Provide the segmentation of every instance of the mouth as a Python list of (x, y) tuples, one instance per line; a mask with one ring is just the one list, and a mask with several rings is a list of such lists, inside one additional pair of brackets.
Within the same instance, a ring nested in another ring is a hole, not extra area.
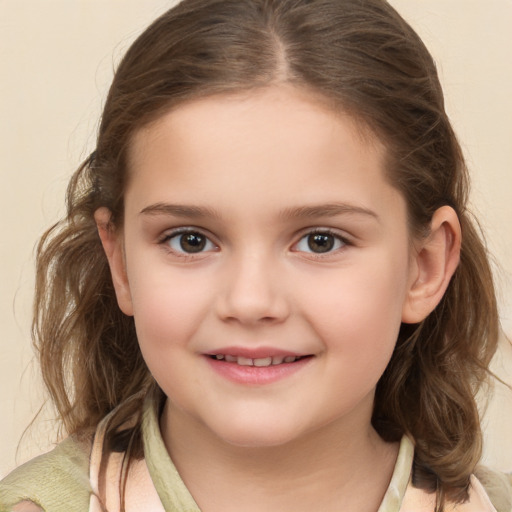
[(251, 358), (226, 354), (209, 354), (208, 357), (213, 360), (222, 361), (240, 366), (257, 367), (262, 367), (279, 366), (279, 365), (295, 363), (304, 359), (313, 357), (312, 355), (296, 356), (291, 355), (287, 356), (280, 356), (280, 355), (255, 358)]
[(315, 355), (311, 354), (300, 354), (269, 347), (248, 348), (244, 347), (225, 347), (216, 351), (203, 354), (211, 369), (222, 377), (239, 385), (260, 387), (280, 381), (287, 378), (309, 366)]

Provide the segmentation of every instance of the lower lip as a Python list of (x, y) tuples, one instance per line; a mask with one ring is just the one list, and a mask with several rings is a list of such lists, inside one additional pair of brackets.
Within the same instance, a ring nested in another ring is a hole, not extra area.
[(218, 360), (206, 357), (208, 363), (214, 371), (226, 379), (236, 383), (250, 385), (264, 385), (273, 383), (289, 377), (303, 368), (310, 363), (313, 357), (306, 357), (292, 363), (285, 363), (265, 367), (247, 366), (239, 365), (235, 363), (222, 360)]

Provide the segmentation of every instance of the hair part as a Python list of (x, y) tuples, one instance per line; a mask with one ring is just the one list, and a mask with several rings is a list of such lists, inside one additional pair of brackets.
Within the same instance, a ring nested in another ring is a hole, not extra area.
[[(415, 441), (414, 485), (438, 493), (438, 509), (442, 510), (445, 499), (455, 502), (467, 500), (469, 478), (481, 454), (481, 433), (475, 394), (486, 377), (488, 364), (496, 348), (499, 324), (491, 270), (481, 234), (467, 210), (468, 178), (462, 152), (444, 109), (443, 95), (433, 60), (419, 37), (385, 0), (185, 0), (156, 20), (133, 44), (118, 67), (104, 109), (94, 157), (83, 164), (73, 176), (68, 189), (66, 218), (47, 232), (38, 246), (34, 331), (35, 344), (39, 352), (44, 380), (68, 433), (78, 433), (96, 425), (101, 418), (118, 406), (116, 428), (135, 414), (145, 396), (155, 385), (138, 347), (133, 318), (123, 315), (118, 308), (108, 266), (93, 219), (95, 209), (104, 206), (112, 212), (112, 227), (122, 227), (130, 143), (134, 133), (183, 102), (217, 94), (238, 93), (285, 82), (315, 92), (368, 128), (387, 147), (386, 175), (407, 201), (411, 234), (425, 237), (431, 218), (438, 207), (449, 204), (457, 212), (462, 228), (461, 261), (444, 297), (434, 312), (419, 325), (402, 325), (394, 354), (377, 387), (373, 424), (383, 438), (392, 441), (407, 433)], [(132, 444), (134, 457), (143, 454), (139, 437)]]

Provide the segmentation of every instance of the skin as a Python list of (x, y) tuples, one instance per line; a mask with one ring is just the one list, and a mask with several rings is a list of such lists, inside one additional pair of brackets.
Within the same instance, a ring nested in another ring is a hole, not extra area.
[[(150, 370), (168, 398), (160, 423), (164, 442), (190, 491), (203, 511), (258, 510), (339, 510), (339, 502), (352, 511), (376, 511), (389, 482), (398, 447), (383, 442), (370, 424), (375, 388), (391, 356), (401, 322), (420, 322), (439, 302), (457, 265), (460, 246), (460, 228), (454, 211), (446, 206), (438, 210), (432, 220), (430, 237), (420, 241), (410, 239), (405, 200), (386, 178), (383, 167), (385, 148), (358, 127), (350, 117), (330, 111), (319, 98), (285, 84), (243, 94), (202, 99), (186, 103), (136, 133), (131, 146), (124, 226), (114, 231), (109, 224), (110, 213), (104, 207), (96, 212), (97, 224), (109, 260), (121, 310), (135, 318), (140, 347)], [(285, 351), (307, 357), (297, 370), (271, 383), (235, 382), (217, 370), (209, 355), (238, 351), (262, 355)], [(184, 227), (205, 243), (198, 253), (182, 249)], [(331, 249), (320, 253), (312, 233)]]

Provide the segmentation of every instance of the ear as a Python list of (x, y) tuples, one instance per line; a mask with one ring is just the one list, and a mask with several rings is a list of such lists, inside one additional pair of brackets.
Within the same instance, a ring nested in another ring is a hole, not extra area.
[(402, 323), (418, 323), (425, 319), (435, 308), (441, 300), (458, 265), (460, 257), (461, 239), (461, 228), (456, 212), (450, 206), (443, 206), (434, 213), (430, 227), (430, 232), (427, 238), (420, 241), (416, 247), (411, 266), (410, 282), (406, 299), (404, 303), (402, 314)]
[(122, 240), (121, 236), (116, 232), (111, 222), (111, 212), (105, 207), (101, 207), (95, 211), (94, 216), (101, 241), (108, 260), (119, 307), (126, 315), (133, 316), (133, 308), (126, 268)]

